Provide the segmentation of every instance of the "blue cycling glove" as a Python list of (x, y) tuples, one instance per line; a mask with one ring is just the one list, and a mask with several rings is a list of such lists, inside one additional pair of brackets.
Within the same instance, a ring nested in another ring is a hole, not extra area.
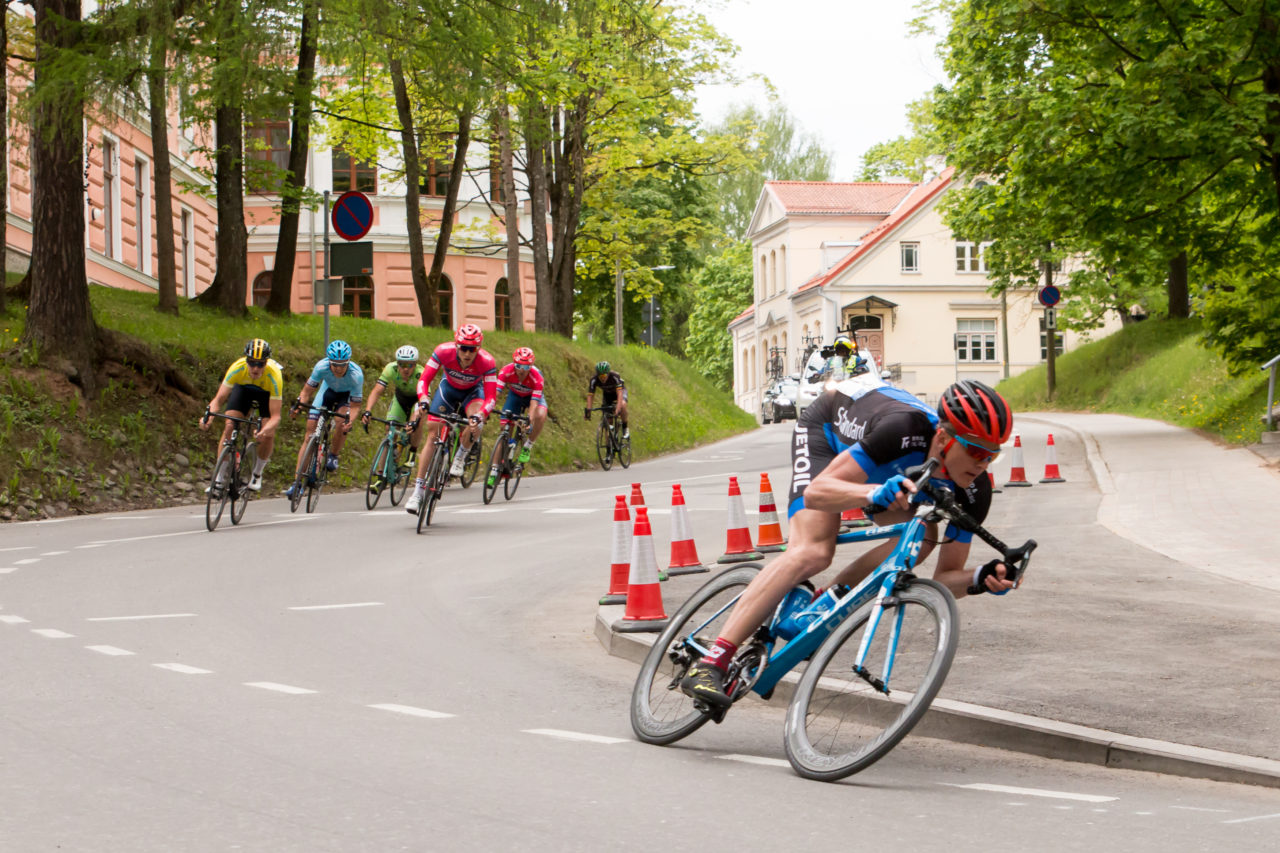
[(870, 504), (886, 508), (892, 505), (900, 492), (904, 491), (902, 485), (906, 478), (902, 475), (895, 475), (874, 490), (868, 497)]

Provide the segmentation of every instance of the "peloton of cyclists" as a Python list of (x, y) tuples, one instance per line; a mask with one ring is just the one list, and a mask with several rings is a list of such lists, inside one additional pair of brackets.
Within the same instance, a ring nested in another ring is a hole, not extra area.
[[(320, 407), (337, 411), (340, 416), (338, 428), (334, 433), (325, 464), (328, 471), (338, 471), (340, 453), (348, 433), (353, 426), (363, 400), (363, 372), (359, 365), (351, 361), (352, 351), (350, 345), (342, 340), (332, 340), (326, 349), (326, 357), (316, 363), (311, 374), (291, 408), (291, 414), (295, 416), (302, 408), (309, 408), (314, 399)], [(307, 437), (315, 431), (318, 413), (308, 410), (308, 428), (299, 449), (297, 465), (301, 465)], [(291, 496), (292, 484), (284, 493)]]
[[(210, 412), (222, 413), (239, 418), (247, 418), (251, 407), (255, 402), (263, 420), (255, 436), (258, 456), (247, 488), (255, 492), (261, 489), (263, 472), (272, 454), (276, 432), (281, 418), (283, 381), (281, 365), (271, 359), (271, 347), (267, 341), (257, 337), (246, 344), (243, 356), (229, 367), (217, 392), (207, 407)], [(229, 441), (233, 427), (233, 421), (224, 421), (222, 442)], [(212, 419), (204, 416), (199, 422), (200, 429), (207, 430)]]
[[(497, 365), (492, 355), (482, 348), (483, 332), (474, 324), (468, 323), (458, 327), (453, 341), (443, 343), (436, 347), (422, 372), (417, 389), (418, 407), (427, 411), (427, 427), (426, 444), (419, 456), (414, 491), (406, 505), (406, 512), (416, 515), (425, 490), (425, 475), (434, 452), (434, 443), (442, 424), (438, 415), (462, 410), (469, 416), (470, 426), (464, 430), (449, 472), (450, 476), (460, 476), (464, 470), (466, 458), (486, 419), (496, 405), (497, 381)], [(430, 394), (430, 385), (438, 372), (443, 375), (434, 393)]]
[(586, 420), (590, 421), (595, 392), (598, 388), (603, 393), (602, 406), (614, 406), (614, 411), (623, 431), (623, 438), (629, 438), (628, 413), (628, 395), (624, 380), (617, 372), (611, 370), (610, 362), (600, 360), (595, 367), (595, 373), (589, 381), (584, 416)]
[(521, 464), (528, 463), (533, 446), (545, 424), (547, 413), (547, 403), (543, 394), (544, 376), (534, 364), (535, 356), (532, 348), (520, 347), (513, 352), (512, 362), (503, 367), (497, 374), (497, 390), (508, 389), (500, 415), (503, 427), (514, 416), (529, 412), (530, 428), (517, 461)]
[(420, 449), (422, 429), (417, 410), (417, 387), (424, 368), (419, 362), (419, 352), (416, 347), (406, 344), (396, 351), (395, 360), (385, 365), (371, 392), (360, 419), (367, 426), (372, 415), (372, 411), (385, 389), (390, 387), (393, 393), (385, 419), (410, 424), (410, 444), (412, 452)]

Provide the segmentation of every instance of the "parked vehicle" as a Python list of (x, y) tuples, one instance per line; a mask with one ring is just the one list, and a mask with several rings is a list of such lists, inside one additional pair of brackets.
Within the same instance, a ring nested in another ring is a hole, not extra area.
[(797, 375), (791, 375), (774, 381), (768, 387), (763, 396), (761, 406), (761, 421), (765, 424), (773, 422), (779, 422), (785, 419), (794, 419), (798, 416), (796, 403), (799, 392), (799, 381)]

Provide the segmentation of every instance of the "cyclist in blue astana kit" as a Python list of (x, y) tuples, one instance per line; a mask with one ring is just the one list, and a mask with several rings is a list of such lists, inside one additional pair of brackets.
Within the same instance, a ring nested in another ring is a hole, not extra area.
[[(991, 504), (991, 480), (986, 470), (1011, 432), (1013, 415), (1005, 399), (981, 382), (964, 380), (947, 387), (935, 411), (905, 391), (887, 385), (873, 388), (847, 381), (819, 397), (802, 415), (794, 430), (792, 448), (793, 473), (788, 508), (790, 531), (788, 549), (751, 581), (731, 613), (714, 647), (688, 670), (680, 689), (719, 711), (732, 704), (724, 689), (725, 670), (738, 648), (769, 616), (794, 587), (827, 568), (832, 561), (842, 510), (871, 505), (880, 525), (906, 521), (912, 513), (908, 495), (916, 489), (902, 472), (933, 457), (943, 462), (937, 480), (954, 489), (958, 504), (979, 523), (985, 520)], [(972, 535), (949, 524), (940, 542), (936, 524), (930, 524), (917, 566), (928, 557), (936, 544), (942, 545), (934, 577), (958, 597), (988, 592), (1002, 595), (1014, 587), (1015, 572), (998, 559), (972, 570), (966, 566)], [(837, 575), (835, 584), (855, 585), (888, 556), (897, 542), (888, 540), (860, 555)]]
[[(363, 373), (360, 366), (351, 361), (352, 349), (346, 341), (332, 340), (326, 350), (326, 358), (319, 360), (290, 411), (295, 414), (315, 401), (321, 406), (337, 411), (349, 419), (338, 419), (328, 456), (325, 462), (328, 471), (338, 471), (339, 455), (347, 434), (353, 426), (363, 400)], [(308, 412), (308, 434), (313, 433), (317, 413)], [(306, 446), (306, 436), (298, 451), (298, 466), (302, 465), (302, 456)]]
[(410, 435), (410, 445), (414, 451), (420, 449), (422, 429), (421, 419), (417, 417), (417, 386), (424, 368), (419, 362), (419, 350), (411, 345), (405, 345), (396, 350), (395, 361), (388, 363), (375, 383), (361, 417), (363, 423), (368, 424), (374, 407), (387, 387), (391, 387), (393, 394), (387, 412), (386, 419), (414, 425)]

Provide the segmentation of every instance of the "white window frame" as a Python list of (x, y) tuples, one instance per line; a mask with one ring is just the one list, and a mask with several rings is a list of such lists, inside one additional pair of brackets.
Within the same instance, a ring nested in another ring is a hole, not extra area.
[[(1039, 318), (1039, 340), (1040, 362), (1047, 362), (1047, 334), (1044, 313), (1042, 312)], [(1061, 357), (1065, 351), (1065, 339), (1061, 329), (1055, 329), (1055, 357)]]
[(151, 160), (135, 150), (135, 200), (140, 208), (135, 212), (138, 260), (138, 269), (145, 275), (152, 276), (152, 233), (151, 220), (152, 200), (151, 187), (152, 179)]
[(970, 241), (955, 241), (956, 272), (962, 274), (985, 274), (987, 270), (985, 264), (985, 250), (993, 243), (989, 241), (977, 243)]
[(900, 243), (900, 264), (902, 273), (920, 273), (920, 243), (917, 241), (904, 241)]
[(103, 208), (104, 254), (113, 260), (120, 261), (122, 240), (121, 230), (120, 155), (120, 142), (117, 137), (104, 133), (102, 139)]
[[(967, 364), (988, 364), (997, 362), (998, 356), (996, 337), (998, 331), (996, 318), (956, 318), (956, 362)], [(974, 358), (975, 346), (978, 357)]]

